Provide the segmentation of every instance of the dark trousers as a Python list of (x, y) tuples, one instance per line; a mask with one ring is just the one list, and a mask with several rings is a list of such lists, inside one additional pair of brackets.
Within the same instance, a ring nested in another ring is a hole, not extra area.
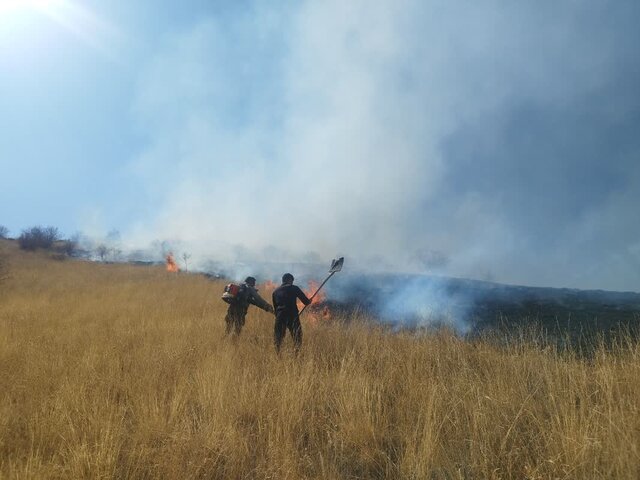
[(293, 339), (296, 353), (299, 351), (302, 344), (302, 330), (298, 314), (297, 313), (277, 312), (276, 317), (274, 331), (274, 343), (276, 352), (280, 352), (281, 345), (287, 330), (288, 329)]
[(233, 331), (235, 335), (239, 335), (245, 323), (245, 319), (246, 313), (243, 308), (239, 308), (231, 304), (228, 309), (225, 317), (225, 321), (226, 325), (225, 334), (228, 335)]

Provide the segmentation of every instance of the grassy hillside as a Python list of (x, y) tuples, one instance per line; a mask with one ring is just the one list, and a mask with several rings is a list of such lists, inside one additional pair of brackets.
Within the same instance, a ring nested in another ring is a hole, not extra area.
[(632, 343), (605, 350), (586, 360), (523, 340), (504, 348), (488, 340), (464, 341), (446, 332), (430, 336), (388, 332), (371, 326), (370, 319), (355, 319), (345, 328), (338, 319), (305, 324), (302, 356), (294, 358), (289, 337), (281, 358), (272, 351), (272, 316), (252, 308), (243, 335), (236, 341), (223, 337), (225, 305), (219, 300), (221, 285), (196, 275), (169, 274), (158, 268), (51, 260), (41, 253), (25, 254), (3, 241), (8, 276), (0, 285), (0, 478), (119, 478), (126, 479), (209, 478), (339, 479), (352, 478), (513, 478), (638, 479), (640, 470), (640, 347)]

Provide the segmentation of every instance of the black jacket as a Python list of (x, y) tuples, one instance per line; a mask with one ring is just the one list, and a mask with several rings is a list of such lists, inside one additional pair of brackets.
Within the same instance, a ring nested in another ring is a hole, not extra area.
[(250, 303), (266, 311), (269, 311), (269, 304), (259, 294), (256, 288), (244, 283), (240, 286), (240, 291), (236, 303), (232, 304), (229, 308), (237, 312), (240, 312), (246, 316)]
[(291, 284), (282, 284), (281, 286), (275, 289), (272, 296), (273, 306), (276, 314), (281, 313), (293, 316), (298, 315), (297, 299), (300, 299), (305, 306), (312, 302), (298, 286)]

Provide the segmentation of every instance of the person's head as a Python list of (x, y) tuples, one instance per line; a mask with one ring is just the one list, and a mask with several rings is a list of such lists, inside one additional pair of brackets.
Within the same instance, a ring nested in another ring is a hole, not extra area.
[(292, 284), (294, 280), (294, 279), (293, 275), (289, 273), (285, 273), (282, 277), (282, 283), (285, 284)]
[(254, 277), (250, 276), (248, 276), (245, 280), (244, 284), (245, 283), (250, 286), (253, 287), (255, 287), (256, 283), (256, 279)]

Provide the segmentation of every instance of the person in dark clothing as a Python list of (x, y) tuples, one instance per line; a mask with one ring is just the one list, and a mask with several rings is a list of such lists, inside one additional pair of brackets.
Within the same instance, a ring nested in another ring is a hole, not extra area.
[(245, 319), (250, 304), (254, 305), (268, 312), (274, 313), (273, 307), (259, 295), (255, 287), (256, 283), (256, 279), (250, 276), (246, 278), (244, 283), (240, 286), (240, 290), (236, 302), (229, 305), (225, 318), (226, 326), (225, 334), (228, 335), (233, 331), (237, 337), (240, 333), (245, 323)]
[(312, 302), (299, 287), (293, 284), (294, 278), (290, 273), (285, 273), (282, 278), (282, 285), (275, 289), (272, 296), (273, 306), (276, 315), (274, 333), (274, 346), (279, 354), (281, 345), (287, 330), (288, 329), (293, 339), (296, 353), (299, 351), (302, 343), (302, 332), (297, 303), (298, 298), (305, 306)]

